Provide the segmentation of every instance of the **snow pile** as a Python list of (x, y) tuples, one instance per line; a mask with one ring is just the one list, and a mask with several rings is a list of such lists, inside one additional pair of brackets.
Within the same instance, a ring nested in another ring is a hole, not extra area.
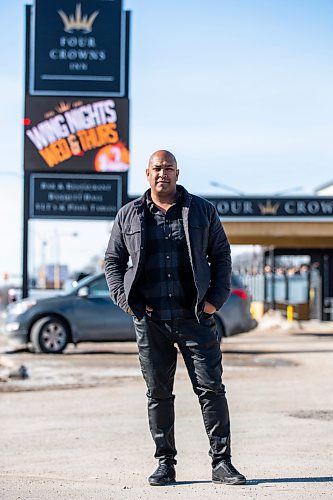
[(276, 330), (274, 329), (290, 330), (296, 328), (300, 328), (299, 322), (295, 320), (293, 321), (288, 321), (281, 311), (269, 309), (263, 316), (259, 322), (257, 330)]

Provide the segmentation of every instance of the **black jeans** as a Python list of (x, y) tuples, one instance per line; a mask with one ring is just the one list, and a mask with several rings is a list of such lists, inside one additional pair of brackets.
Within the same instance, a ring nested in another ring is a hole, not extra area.
[(212, 458), (213, 467), (223, 460), (230, 458), (230, 428), (228, 406), (222, 381), (222, 357), (216, 331), (214, 316), (204, 315), (199, 324), (195, 319), (182, 319), (170, 321), (157, 321), (146, 317), (141, 320), (134, 319), (141, 368), (147, 387), (149, 427), (156, 446), (155, 457), (161, 462), (173, 460), (177, 453), (175, 445), (174, 430), (174, 401), (173, 388), (177, 357), (177, 350), (174, 344), (178, 345), (184, 359), (194, 391), (198, 396), (201, 407), (204, 423), (210, 443), (209, 454)]

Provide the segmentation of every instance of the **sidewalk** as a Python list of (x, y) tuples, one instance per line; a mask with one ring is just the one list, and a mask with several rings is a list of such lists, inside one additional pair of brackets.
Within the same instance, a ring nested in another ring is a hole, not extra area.
[[(287, 331), (279, 329), (259, 330), (228, 339), (223, 343), (224, 359), (224, 376), (230, 408), (232, 428), (233, 462), (248, 478), (248, 484), (244, 486), (212, 485), (207, 441), (197, 400), (193, 394), (181, 358), (176, 381), (176, 437), (178, 450), (177, 485), (158, 488), (149, 487), (145, 478), (154, 470), (153, 448), (146, 419), (145, 387), (140, 377), (131, 376), (114, 379), (108, 386), (100, 385), (75, 389), (0, 393), (1, 451), (0, 498), (4, 500), (20, 499), (115, 499), (191, 499), (240, 498), (313, 499), (333, 497), (333, 398), (332, 394), (333, 366), (333, 333), (327, 328), (313, 330), (314, 324), (306, 328)], [(111, 365), (113, 354), (108, 359)]]

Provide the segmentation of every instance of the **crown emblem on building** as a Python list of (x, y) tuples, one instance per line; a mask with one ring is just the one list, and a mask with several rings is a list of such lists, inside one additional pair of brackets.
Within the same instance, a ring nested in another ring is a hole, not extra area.
[(267, 204), (258, 203), (259, 208), (262, 215), (276, 215), (277, 212), (280, 205), (280, 203), (278, 202), (273, 205), (272, 206), (271, 200), (269, 200), (265, 203)]
[(64, 30), (69, 33), (71, 33), (76, 30), (81, 30), (89, 34), (92, 30), (92, 26), (96, 18), (100, 11), (94, 11), (88, 18), (88, 15), (82, 15), (82, 11), (81, 4), (76, 4), (75, 15), (73, 14), (67, 15), (63, 10), (59, 10), (58, 12), (64, 24)]

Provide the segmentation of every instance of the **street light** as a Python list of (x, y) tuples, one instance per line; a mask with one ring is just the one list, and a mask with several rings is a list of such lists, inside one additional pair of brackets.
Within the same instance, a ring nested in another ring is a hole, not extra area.
[(66, 236), (73, 237), (77, 237), (79, 233), (75, 232), (63, 233), (59, 233), (57, 228), (54, 229), (55, 245), (55, 254), (54, 275), (54, 288), (56, 289), (60, 289), (61, 287), (61, 267), (60, 246), (60, 237)]
[[(227, 190), (239, 196), (249, 196), (249, 195), (239, 190), (221, 183), (216, 181), (210, 181), (210, 185), (216, 187), (226, 190)], [(268, 192), (267, 196), (274, 196), (279, 197), (291, 192), (300, 191), (304, 189), (301, 187), (292, 187), (279, 192), (271, 193), (270, 195)]]
[(294, 188), (289, 188), (285, 190), (278, 192), (272, 194), (272, 196), (283, 196), (288, 193), (296, 191), (301, 191), (304, 189), (301, 187), (292, 187)]
[(234, 188), (221, 183), (216, 181), (210, 181), (210, 185), (216, 187), (230, 191), (239, 196), (246, 196), (246, 194), (245, 193)]

